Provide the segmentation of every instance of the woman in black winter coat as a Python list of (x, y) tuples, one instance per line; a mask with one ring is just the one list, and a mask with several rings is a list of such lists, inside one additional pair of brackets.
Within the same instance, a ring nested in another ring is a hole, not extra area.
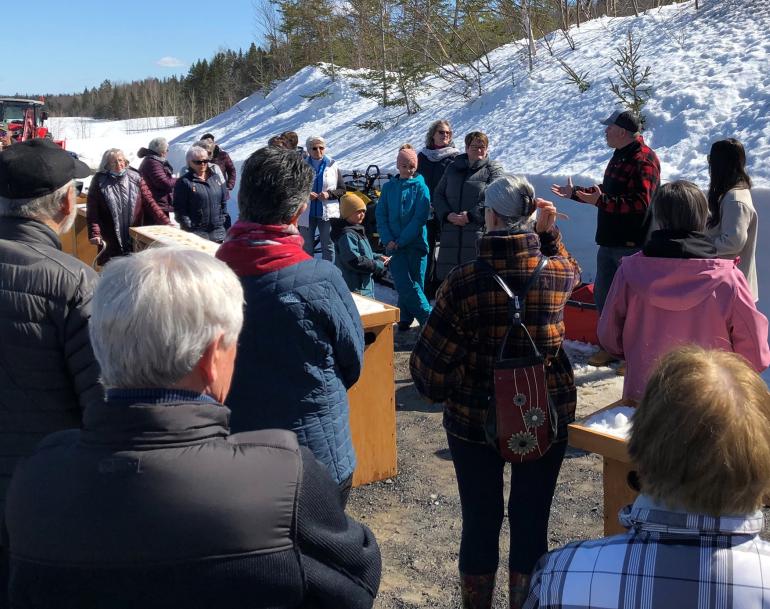
[[(454, 145), (451, 126), (447, 120), (438, 120), (431, 123), (426, 135), (425, 146), (418, 154), (418, 166), (417, 173), (422, 175), (429, 190), (432, 202), (434, 195), (434, 191), (446, 169), (460, 152)], [(433, 211), (427, 223), (427, 233), (429, 249), (428, 262), (425, 279), (425, 294), (430, 298), (434, 296), (440, 282), (436, 277), (435, 247), (440, 235), (440, 224)]]
[(483, 132), (471, 132), (465, 136), (466, 152), (458, 155), (448, 167), (432, 194), (432, 201), (436, 216), (441, 225), (439, 254), (437, 259), (436, 278), (442, 282), (451, 269), (458, 265), (476, 258), (476, 242), (482, 235), (484, 223), (484, 214), (481, 208), (484, 190), (493, 181), (503, 175), (502, 167), (488, 158), (488, 137)]
[(203, 148), (194, 145), (188, 151), (186, 157), (189, 170), (177, 182), (174, 189), (174, 204), (175, 218), (183, 230), (194, 233), (203, 238), (219, 243), (223, 243), (226, 232), (225, 226), (226, 204), (228, 193), (225, 183), (220, 176), (209, 167), (209, 153)]

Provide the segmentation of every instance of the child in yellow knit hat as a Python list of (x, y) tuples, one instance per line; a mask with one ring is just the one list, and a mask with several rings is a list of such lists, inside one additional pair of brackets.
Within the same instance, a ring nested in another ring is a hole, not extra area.
[(374, 285), (373, 278), (383, 275), (389, 258), (373, 252), (367, 237), (363, 223), (366, 213), (366, 203), (355, 193), (348, 192), (340, 198), (340, 218), (331, 219), (331, 235), (335, 249), (335, 264), (340, 270), (350, 290), (365, 296), (374, 297)]

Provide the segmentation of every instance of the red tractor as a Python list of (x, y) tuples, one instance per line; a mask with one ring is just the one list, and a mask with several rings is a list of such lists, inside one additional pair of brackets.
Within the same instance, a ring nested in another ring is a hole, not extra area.
[[(44, 102), (36, 100), (16, 98), (6, 98), (0, 97), (0, 123), (7, 125), (9, 135), (12, 141), (21, 142), (35, 138), (52, 138), (51, 134), (44, 124), (48, 117), (47, 111), (43, 110)], [(55, 143), (65, 149), (65, 140), (56, 140)]]

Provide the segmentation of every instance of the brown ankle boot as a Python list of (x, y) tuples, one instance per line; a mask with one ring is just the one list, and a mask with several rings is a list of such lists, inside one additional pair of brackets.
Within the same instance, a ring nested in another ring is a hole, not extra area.
[(530, 583), (532, 575), (511, 571), (509, 573), (509, 609), (521, 609), (528, 596)]
[(471, 575), (460, 573), (460, 581), (462, 604), (462, 609), (491, 609), (495, 583), (495, 574)]

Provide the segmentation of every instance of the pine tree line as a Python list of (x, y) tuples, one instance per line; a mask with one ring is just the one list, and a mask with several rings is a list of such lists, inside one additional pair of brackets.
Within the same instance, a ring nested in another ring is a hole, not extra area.
[(271, 72), (269, 54), (252, 43), (247, 52), (227, 50), (216, 53), (213, 58), (196, 61), (184, 77), (172, 77), (164, 79), (150, 78), (129, 83), (114, 83), (109, 80), (103, 81), (99, 87), (87, 88), (80, 94), (44, 95), (50, 116), (87, 116), (112, 120), (159, 116), (177, 116), (181, 125), (199, 123), (230, 108), (240, 100), (258, 90), (265, 88), (266, 82), (260, 75)]
[(537, 49), (535, 40), (551, 32), (561, 32), (574, 48), (567, 30), (572, 26), (602, 15), (625, 16), (670, 3), (674, 0), (345, 0), (255, 0), (256, 17), (264, 34), (263, 47), (252, 43), (248, 51), (219, 51), (213, 58), (195, 61), (185, 77), (153, 78), (127, 83), (104, 82), (79, 94), (45, 96), (51, 115), (122, 119), (155, 116), (177, 116), (181, 124), (199, 123), (232, 107), (237, 101), (259, 90), (266, 92), (276, 83), (308, 65), (326, 62), (331, 77), (335, 78), (335, 65), (363, 70), (360, 92), (405, 115), (419, 111), (416, 95), (425, 75), (437, 75), (437, 85), (448, 94), (471, 98), (481, 94), (483, 75), (492, 71), (488, 51), (518, 38), (526, 41), (521, 50), (531, 68)]

